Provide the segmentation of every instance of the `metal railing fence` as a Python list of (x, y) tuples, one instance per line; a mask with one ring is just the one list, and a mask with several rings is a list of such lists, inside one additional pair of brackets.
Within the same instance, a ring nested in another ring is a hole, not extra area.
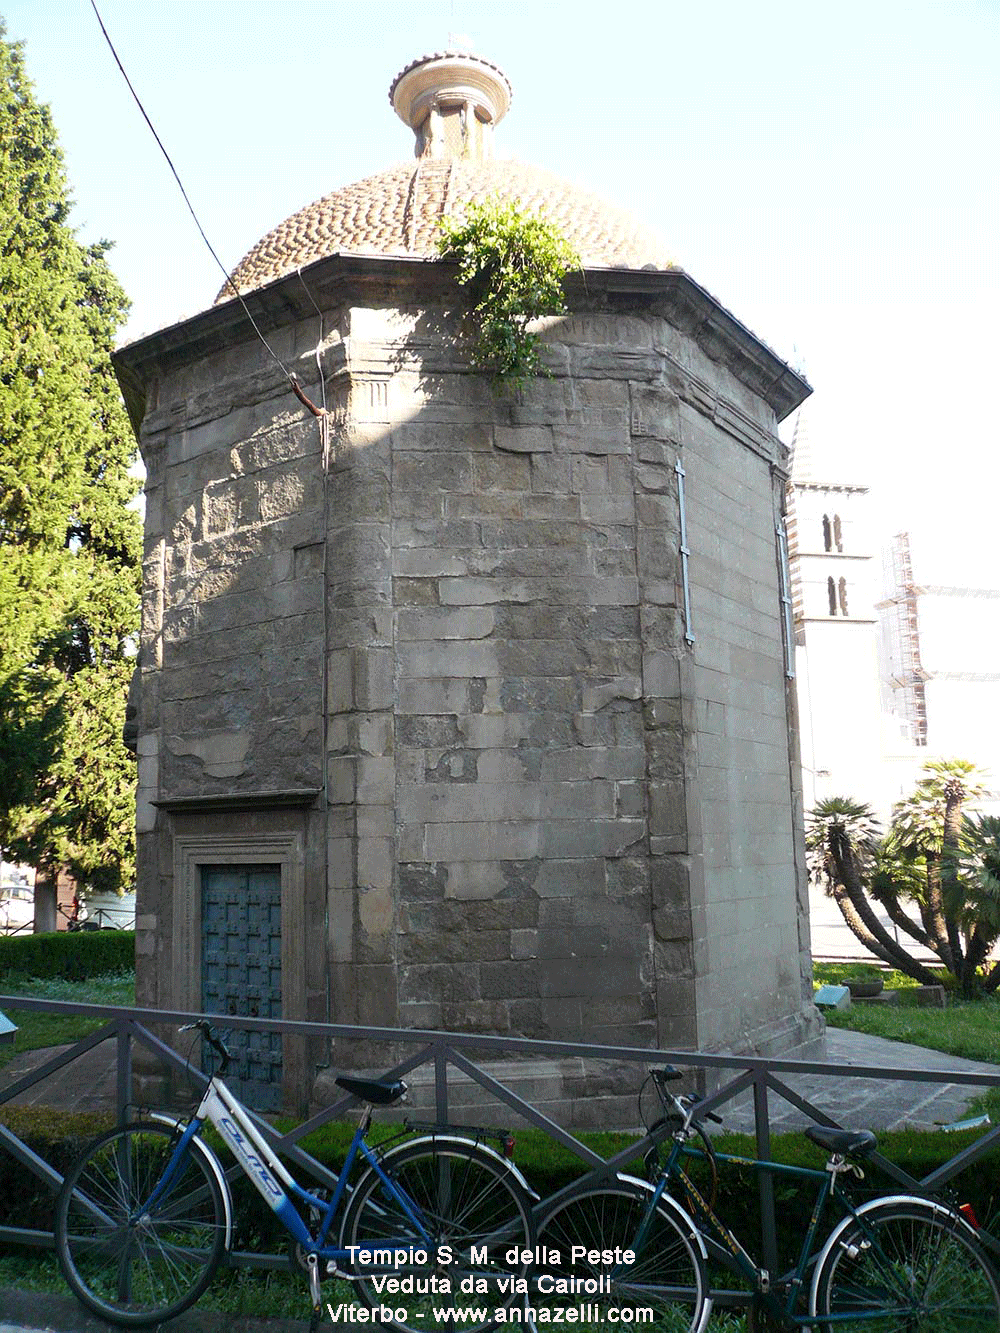
[[(793, 1089), (786, 1080), (800, 1074), (885, 1080), (897, 1083), (950, 1083), (974, 1088), (1000, 1087), (1000, 1073), (836, 1065), (826, 1062), (761, 1058), (421, 1030), (366, 1027), (83, 1004), (0, 995), (0, 1008), (107, 1019), (105, 1026), (53, 1056), (21, 1078), (5, 1084), (0, 1069), (0, 1108), (106, 1040), (116, 1041), (115, 1111), (120, 1122), (136, 1104), (133, 1097), (133, 1048), (136, 1044), (155, 1054), (170, 1069), (206, 1080), (149, 1028), (153, 1026), (175, 1026), (205, 1017), (223, 1028), (273, 1032), (326, 1042), (348, 1040), (414, 1048), (384, 1073), (384, 1077), (400, 1077), (426, 1066), (433, 1072), (434, 1114), (439, 1124), (449, 1122), (449, 1070), (472, 1081), (525, 1123), (546, 1133), (580, 1159), (590, 1176), (609, 1175), (642, 1155), (657, 1139), (648, 1134), (606, 1159), (471, 1059), (471, 1051), (482, 1057), (528, 1056), (643, 1065), (668, 1064), (711, 1072), (723, 1083), (700, 1103), (701, 1112), (715, 1111), (744, 1094), (752, 1097), (757, 1157), (771, 1158), (770, 1097), (778, 1096), (819, 1126), (856, 1129), (864, 1126), (844, 1126)], [(285, 1134), (260, 1117), (254, 1118), (272, 1148), (327, 1188), (336, 1184), (335, 1174), (315, 1164), (298, 1145), (303, 1138), (359, 1103), (346, 1094)], [(1000, 1142), (1000, 1126), (993, 1126), (921, 1180), (877, 1153), (870, 1160), (902, 1188), (930, 1194), (938, 1191)], [(779, 1267), (773, 1179), (765, 1169), (758, 1173), (761, 1229), (761, 1262), (773, 1272)], [(63, 1176), (0, 1122), (0, 1145), (57, 1193)], [(52, 1247), (52, 1232), (0, 1225), (0, 1243)], [(241, 1266), (287, 1266), (287, 1256), (236, 1252), (230, 1261)], [(747, 1292), (715, 1292), (718, 1304), (745, 1305), (751, 1300)], [(539, 1216), (578, 1184), (578, 1180), (535, 1206)]]

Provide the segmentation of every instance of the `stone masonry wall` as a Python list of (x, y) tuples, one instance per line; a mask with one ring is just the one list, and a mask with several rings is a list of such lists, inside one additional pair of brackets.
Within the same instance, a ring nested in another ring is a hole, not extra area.
[[(139, 840), (139, 909), (137, 933), (140, 1002), (172, 1006), (191, 986), (180, 984), (189, 960), (173, 957), (175, 898), (175, 837), (205, 823), (165, 812), (153, 802), (300, 788), (322, 787), (322, 683), (324, 670), (323, 483), (318, 430), (274, 379), (272, 363), (260, 345), (239, 347), (153, 380), (143, 427), (143, 456), (147, 468), (137, 816)], [(213, 821), (214, 837), (230, 831), (250, 842), (275, 820), (234, 814)], [(294, 331), (274, 341), (284, 357), (295, 356)], [(325, 965), (320, 959), (309, 987), (325, 989)], [(311, 849), (320, 829), (306, 834)]]
[[(168, 1005), (190, 961), (171, 957), (177, 839), (192, 833), (301, 837), (305, 860), (301, 940), (293, 944), (309, 1015), (341, 1022), (432, 1027), (636, 1045), (756, 1048), (786, 1044), (810, 1027), (803, 985), (802, 858), (774, 531), (785, 474), (772, 410), (725, 367), (716, 350), (648, 305), (554, 319), (545, 330), (552, 375), (505, 399), (469, 370), (444, 305), (409, 308), (390, 297), (324, 310), (329, 469), (324, 477), (324, 438), (254, 343), (164, 368), (154, 381), (142, 437), (149, 476), (140, 748), (140, 1000)], [(316, 400), (313, 318), (269, 336)], [(257, 814), (188, 815), (177, 801), (245, 793)], [(315, 807), (285, 816), (266, 794), (316, 791)], [(681, 559), (682, 480), (690, 562), (690, 613), (685, 613)]]
[[(753, 1044), (802, 1015), (787, 706), (775, 546), (775, 468), (782, 457), (771, 412), (729, 374), (662, 320), (597, 314), (553, 322), (549, 353), (554, 377), (531, 385), (517, 402), (497, 400), (454, 352), (449, 327), (398, 311), (355, 308), (344, 323), (351, 394), (336, 453), (337, 569), (363, 551), (364, 585), (351, 584), (349, 624), (362, 632), (350, 648), (334, 647), (331, 681), (337, 681), (345, 827), (357, 823), (331, 870), (342, 959), (335, 1013), (412, 1025), (659, 1045)], [(695, 643), (687, 645), (680, 596), (678, 474), (687, 469)], [(333, 602), (345, 599), (344, 576), (338, 572)]]

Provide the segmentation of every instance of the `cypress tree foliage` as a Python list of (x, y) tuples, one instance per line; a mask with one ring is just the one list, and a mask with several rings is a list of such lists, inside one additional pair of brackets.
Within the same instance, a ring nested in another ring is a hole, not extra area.
[(70, 201), (61, 154), (48, 108), (36, 102), (19, 45), (9, 42), (0, 23), (0, 847), (52, 879), (61, 868), (94, 888), (127, 888), (133, 879), (134, 762), (122, 744), (121, 733), (139, 611), (141, 539), (138, 515), (128, 507), (139, 487), (129, 470), (136, 451), (110, 362), (114, 333), (127, 311), (127, 299), (105, 261), (107, 242), (82, 247), (68, 223)]

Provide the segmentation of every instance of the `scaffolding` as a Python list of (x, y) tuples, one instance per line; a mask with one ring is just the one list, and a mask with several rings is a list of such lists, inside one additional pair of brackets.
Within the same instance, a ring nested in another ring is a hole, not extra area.
[(921, 663), (918, 609), (919, 591), (913, 579), (909, 532), (900, 532), (893, 538), (891, 548), (892, 579), (893, 589), (887, 603), (892, 609), (893, 647), (893, 669), (890, 679), (898, 715), (905, 720), (913, 744), (919, 747), (927, 745), (927, 714), (925, 684), (928, 676)]

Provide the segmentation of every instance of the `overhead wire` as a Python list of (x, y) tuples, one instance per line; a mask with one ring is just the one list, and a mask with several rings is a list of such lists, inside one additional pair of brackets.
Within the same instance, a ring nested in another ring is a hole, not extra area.
[(296, 375), (288, 369), (264, 336), (246, 301), (233, 280), (232, 276), (219, 257), (205, 232), (174, 164), (126, 71), (104, 23), (95, 0), (89, 0), (105, 40), (135, 102), (169, 167), (194, 222), (208, 250), (242, 307), (259, 340), (278, 367), (301, 402), (317, 417), (325, 413), (325, 408), (317, 408), (303, 392)]

